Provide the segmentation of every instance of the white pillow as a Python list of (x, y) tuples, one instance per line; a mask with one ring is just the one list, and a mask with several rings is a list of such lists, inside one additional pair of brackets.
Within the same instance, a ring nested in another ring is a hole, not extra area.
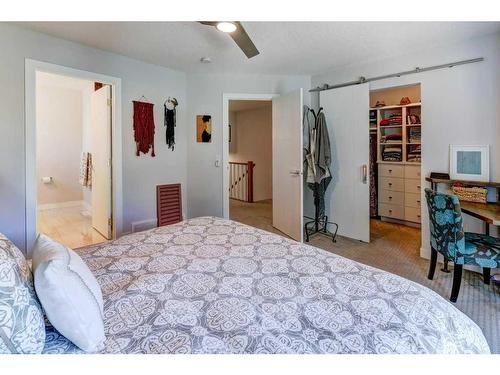
[(103, 317), (103, 301), (101, 289), (97, 281), (83, 260), (74, 251), (40, 233), (35, 243), (32, 254), (35, 285), (36, 292), (49, 321), (59, 332), (81, 349), (87, 352), (96, 352), (103, 349), (105, 339)]

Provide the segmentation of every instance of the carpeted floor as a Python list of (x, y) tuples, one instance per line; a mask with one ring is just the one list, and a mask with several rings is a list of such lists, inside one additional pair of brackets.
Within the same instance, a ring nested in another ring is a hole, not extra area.
[[(369, 244), (339, 236), (336, 243), (332, 243), (331, 239), (318, 235), (314, 236), (310, 243), (315, 246), (350, 259), (399, 275), (430, 288), (448, 300), (452, 283), (452, 273), (444, 273), (440, 271), (441, 265), (437, 267), (434, 280), (427, 280), (428, 261), (420, 257), (420, 230), (402, 225), (388, 223), (377, 220), (371, 220), (371, 240)], [(493, 353), (500, 353), (500, 289), (498, 285), (487, 285), (483, 283), (482, 275), (474, 272), (464, 271), (460, 293), (455, 306), (467, 315), (481, 327)], [(231, 200), (230, 215), (232, 219), (262, 229), (279, 234), (284, 234), (272, 227), (272, 204), (270, 200), (257, 202), (252, 204)]]

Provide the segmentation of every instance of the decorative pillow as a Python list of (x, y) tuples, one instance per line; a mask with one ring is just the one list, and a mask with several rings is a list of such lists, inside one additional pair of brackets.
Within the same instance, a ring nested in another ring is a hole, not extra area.
[(2, 234), (0, 234), (0, 353), (25, 354), (37, 354), (43, 351), (45, 340), (45, 327), (43, 313), (34, 289), (32, 274), (24, 256), (18, 248)]
[(101, 289), (96, 279), (82, 259), (72, 250), (40, 233), (35, 243), (33, 251), (33, 270), (35, 282), (35, 288), (39, 299), (51, 324), (64, 336), (85, 352), (96, 352), (103, 349), (105, 339), (103, 317), (103, 301)]

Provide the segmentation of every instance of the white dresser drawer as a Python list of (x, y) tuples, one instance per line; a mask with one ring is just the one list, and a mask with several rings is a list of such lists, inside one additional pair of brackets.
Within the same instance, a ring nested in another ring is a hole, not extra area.
[(397, 205), (384, 203), (379, 203), (379, 215), (382, 216), (391, 218), (396, 219), (404, 219), (404, 206)]
[(404, 180), (403, 178), (383, 177), (379, 177), (379, 189), (383, 189), (387, 190), (404, 192)]
[(379, 202), (383, 203), (387, 203), (394, 204), (402, 206), (404, 205), (404, 193), (402, 192), (387, 190), (382, 189), (380, 190), (379, 191)]
[(383, 177), (396, 177), (403, 178), (404, 176), (404, 166), (400, 165), (384, 164), (379, 164), (379, 175)]
[(406, 165), (404, 167), (404, 176), (405, 178), (418, 179), (420, 180), (421, 178), (421, 170), (420, 166), (416, 166)]
[(405, 194), (404, 201), (404, 205), (408, 207), (420, 208), (421, 206), (421, 194), (414, 193), (410, 193), (406, 192)]
[(405, 181), (405, 185), (404, 190), (406, 193), (413, 193), (420, 194), (421, 190), (421, 183), (420, 179), (407, 179), (406, 177)]
[(421, 213), (420, 208), (409, 207), (405, 207), (405, 212), (404, 219), (407, 221), (415, 222), (420, 223), (421, 221)]

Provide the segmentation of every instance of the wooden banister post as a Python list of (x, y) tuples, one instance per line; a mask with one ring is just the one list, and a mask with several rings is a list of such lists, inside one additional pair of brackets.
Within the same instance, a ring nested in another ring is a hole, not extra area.
[(247, 164), (247, 170), (248, 175), (247, 182), (247, 189), (248, 201), (249, 203), (253, 203), (253, 169), (255, 165), (252, 161), (248, 161)]

